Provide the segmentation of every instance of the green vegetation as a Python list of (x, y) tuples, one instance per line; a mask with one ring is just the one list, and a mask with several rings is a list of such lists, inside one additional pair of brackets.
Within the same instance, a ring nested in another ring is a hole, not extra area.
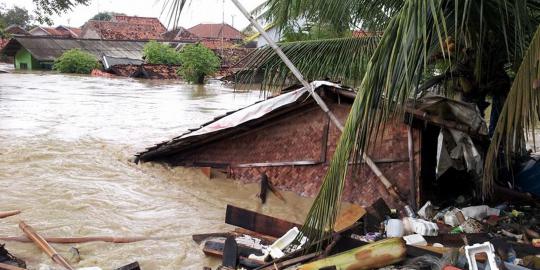
[(91, 20), (108, 21), (110, 21), (114, 16), (119, 15), (125, 15), (124, 13), (120, 13), (108, 11), (103, 11), (105, 12), (100, 12), (95, 15), (91, 18)]
[(35, 11), (37, 21), (51, 25), (53, 24), (52, 20), (49, 18), (53, 15), (59, 15), (64, 12), (72, 10), (75, 6), (80, 5), (88, 5), (92, 0), (32, 0), (36, 8)]
[(186, 45), (180, 53), (180, 57), (182, 65), (178, 72), (185, 80), (194, 83), (200, 84), (204, 83), (205, 76), (214, 74), (218, 70), (220, 66), (220, 59), (209, 49), (200, 44), (194, 45)]
[(97, 59), (92, 55), (86, 52), (82, 51), (78, 49), (72, 49), (62, 54), (55, 62), (53, 68), (55, 70), (57, 70), (63, 73), (68, 73), (89, 74), (94, 69), (100, 68), (100, 65)]
[(149, 41), (144, 47), (143, 51), (144, 57), (147, 63), (154, 64), (181, 65), (181, 60), (180, 53), (173, 48), (166, 44), (155, 41)]
[(24, 28), (29, 29), (31, 26), (31, 22), (33, 21), (33, 17), (29, 13), (27, 9), (16, 6), (12, 8), (7, 8), (0, 4), (0, 37), (4, 38), (9, 36), (5, 32), (5, 28), (12, 25), (18, 25)]

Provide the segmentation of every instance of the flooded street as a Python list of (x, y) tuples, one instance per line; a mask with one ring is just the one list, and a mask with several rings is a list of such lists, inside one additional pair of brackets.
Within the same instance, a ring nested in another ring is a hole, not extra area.
[[(61, 254), (70, 257), (68, 250), (73, 246), (80, 250), (81, 260), (75, 267), (99, 266), (105, 269), (113, 269), (138, 260), (142, 269), (201, 269), (204, 265), (216, 267), (218, 260), (206, 258), (198, 245), (191, 240), (191, 234), (223, 231), (233, 228), (224, 224), (225, 204), (233, 204), (298, 222), (303, 219), (310, 202), (287, 193), (287, 204), (271, 196), (264, 207), (255, 196), (258, 187), (254, 185), (245, 186), (225, 179), (208, 180), (198, 171), (193, 169), (171, 168), (156, 164), (135, 165), (129, 161), (135, 153), (151, 145), (178, 135), (225, 112), (252, 103), (260, 98), (259, 92), (237, 93), (218, 84), (202, 86), (187, 85), (180, 82), (140, 81), (129, 79), (111, 79), (44, 73), (11, 73), (0, 75), (0, 180), (1, 198), (0, 211), (19, 209), (23, 214), (0, 220), (0, 236), (20, 236), (18, 221), (24, 220), (44, 236), (66, 237), (77, 236), (134, 236), (163, 237), (163, 240), (151, 240), (126, 244), (115, 244), (98, 242), (74, 245), (53, 245)], [(32, 244), (7, 242), (7, 249), (27, 262), (29, 269), (48, 269), (44, 265), (54, 266), (51, 260)]]

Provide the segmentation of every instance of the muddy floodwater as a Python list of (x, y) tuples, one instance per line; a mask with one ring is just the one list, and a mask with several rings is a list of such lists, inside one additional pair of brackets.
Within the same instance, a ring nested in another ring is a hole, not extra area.
[[(69, 249), (74, 246), (80, 250), (80, 262), (72, 264), (76, 267), (98, 266), (104, 269), (113, 269), (138, 260), (143, 270), (166, 269), (200, 269), (204, 266), (216, 267), (220, 261), (205, 257), (200, 246), (191, 240), (191, 234), (225, 231), (232, 228), (224, 223), (225, 205), (232, 204), (298, 222), (302, 220), (311, 201), (286, 192), (287, 203), (282, 202), (271, 195), (263, 207), (256, 198), (257, 185), (243, 185), (221, 178), (208, 180), (196, 169), (169, 168), (158, 164), (135, 165), (129, 161), (135, 153), (153, 144), (173, 137), (227, 111), (252, 103), (261, 97), (257, 91), (239, 93), (217, 83), (204, 86), (188, 85), (180, 82), (142, 81), (124, 78), (111, 79), (49, 73), (19, 73), (13, 72), (0, 75), (0, 211), (20, 209), (22, 214), (0, 220), (0, 236), (20, 236), (18, 221), (24, 220), (44, 236), (64, 237), (79, 236), (142, 236), (163, 238), (125, 244), (116, 244), (99, 242), (71, 245), (53, 245), (61, 254), (70, 259)], [(8, 250), (26, 261), (30, 269), (56, 269), (50, 259), (32, 244), (6, 242)]]

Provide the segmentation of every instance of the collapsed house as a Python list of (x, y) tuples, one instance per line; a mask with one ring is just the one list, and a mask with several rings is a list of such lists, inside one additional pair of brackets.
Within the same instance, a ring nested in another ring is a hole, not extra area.
[[(313, 100), (306, 88), (299, 88), (226, 114), (171, 140), (156, 145), (137, 155), (136, 162), (164, 162), (172, 166), (209, 167), (224, 171), (231, 177), (246, 183), (258, 182), (262, 173), (267, 174), (275, 186), (283, 190), (289, 190), (305, 196), (316, 195), (327, 170), (341, 133)], [(444, 195), (452, 196), (451, 187), (462, 193), (466, 179), (473, 179), (472, 172), (476, 167), (466, 167), (465, 172), (460, 171), (461, 167), (452, 166), (453, 159), (443, 155), (441, 164), (437, 162), (438, 146), (448, 138), (439, 139), (440, 130), (453, 130), (465, 139), (457, 142), (452, 148), (460, 148), (451, 152), (454, 159), (459, 159), (458, 152), (476, 158), (481, 157), (470, 153), (481, 153), (481, 142), (487, 139), (485, 125), (475, 106), (435, 96), (426, 98), (423, 103), (407, 106), (405, 117), (399, 115), (389, 120), (383, 133), (376, 138), (367, 153), (407, 203), (417, 206), (438, 194), (435, 190), (440, 186), (445, 188)], [(351, 166), (344, 192), (344, 199), (362, 205), (370, 205), (381, 197), (390, 204), (396, 205), (394, 199), (368, 166)], [(330, 82), (316, 81), (311, 84), (341, 122), (345, 122), (356, 94), (350, 89)], [(437, 176), (438, 166), (444, 164), (445, 173)], [(467, 178), (455, 180), (456, 175), (464, 176), (468, 174)]]

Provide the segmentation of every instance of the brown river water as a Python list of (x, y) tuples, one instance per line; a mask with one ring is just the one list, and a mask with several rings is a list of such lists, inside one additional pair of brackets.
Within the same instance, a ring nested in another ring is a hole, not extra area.
[[(173, 81), (142, 81), (124, 78), (111, 79), (49, 73), (12, 73), (0, 75), (0, 211), (20, 209), (22, 214), (0, 220), (0, 236), (20, 236), (18, 221), (24, 220), (44, 236), (64, 237), (79, 236), (134, 236), (163, 237), (163, 239), (124, 244), (116, 244), (99, 242), (71, 245), (53, 245), (63, 256), (70, 257), (69, 249), (74, 246), (80, 250), (81, 259), (74, 267), (98, 266), (104, 269), (113, 269), (138, 260), (143, 270), (164, 269), (200, 269), (204, 266), (217, 267), (219, 260), (205, 257), (200, 246), (191, 240), (191, 234), (226, 231), (234, 227), (224, 224), (225, 204), (232, 204), (301, 223), (312, 200), (285, 193), (288, 202), (283, 202), (270, 195), (266, 205), (262, 206), (256, 196), (258, 185), (244, 185), (221, 178), (208, 180), (196, 169), (171, 168), (158, 164), (135, 165), (129, 161), (135, 153), (153, 144), (173, 137), (227, 111), (252, 103), (260, 98), (258, 91), (240, 93), (216, 83), (203, 86), (195, 86)], [(50, 259), (31, 243), (6, 242), (7, 249), (27, 262), (29, 269), (56, 269)]]

